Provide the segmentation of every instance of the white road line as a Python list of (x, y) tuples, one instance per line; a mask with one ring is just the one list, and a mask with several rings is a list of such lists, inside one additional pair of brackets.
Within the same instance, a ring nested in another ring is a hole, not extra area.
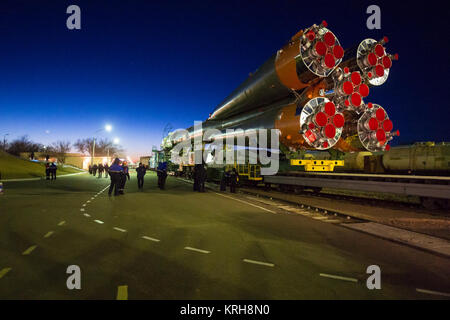
[(104, 222), (100, 220), (94, 220), (95, 222), (100, 224), (104, 224)]
[(91, 217), (89, 214), (85, 213), (84, 216), (87, 217)]
[(96, 198), (92, 197), (91, 196), (91, 200), (94, 200)]
[(128, 286), (126, 285), (121, 285), (123, 286), (118, 286), (116, 300), (128, 300)]
[(320, 216), (313, 216), (312, 218), (316, 220), (324, 220), (328, 219), (328, 217)]
[(275, 265), (271, 263), (264, 262), (253, 260), (247, 259), (243, 259), (244, 262), (254, 264), (266, 266), (270, 267), (274, 267)]
[(127, 232), (127, 230), (116, 227), (113, 228), (113, 229), (120, 232)]
[(44, 238), (49, 238), (54, 232), (53, 231), (49, 231), (48, 233), (44, 235)]
[(84, 207), (87, 205), (85, 204), (81, 205)]
[(8, 272), (12, 270), (12, 268), (8, 267), (6, 268), (4, 268), (0, 270), (0, 279), (5, 276)]
[(89, 200), (85, 203), (90, 203), (92, 201)]
[(146, 236), (142, 236), (142, 238), (147, 240), (156, 242), (160, 242), (160, 240), (155, 238), (153, 238)]
[(63, 226), (65, 223), (65, 221), (62, 221), (58, 223), (58, 226)]
[(23, 252), (22, 255), (28, 255), (34, 250), (37, 248), (37, 245), (34, 245), (30, 247)]
[(428, 290), (424, 289), (416, 288), (416, 291), (420, 293), (424, 293), (427, 294), (443, 296), (450, 297), (450, 293), (439, 292), (437, 291)]
[(329, 220), (325, 220), (322, 222), (331, 223), (340, 223), (343, 221), (339, 220), (333, 219), (335, 220), (330, 219)]
[(322, 277), (324, 277), (334, 279), (346, 281), (353, 282), (358, 282), (358, 280), (354, 278), (345, 277), (334, 275), (326, 274), (322, 273), (318, 274)]
[(83, 212), (86, 210), (83, 208), (81, 208), (80, 211)]
[(209, 254), (211, 252), (209, 251), (208, 251), (200, 249), (189, 247), (185, 247), (184, 249), (197, 252), (205, 254)]
[(251, 203), (232, 197), (228, 196), (218, 193), (215, 194), (222, 196), (223, 197), (224, 197), (238, 201), (249, 205), (260, 209), (271, 213), (275, 214), (277, 213), (273, 211)]

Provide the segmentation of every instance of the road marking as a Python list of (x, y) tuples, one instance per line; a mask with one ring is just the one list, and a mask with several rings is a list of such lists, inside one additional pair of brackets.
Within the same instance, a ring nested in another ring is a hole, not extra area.
[[(416, 288), (416, 291), (420, 293), (422, 293), (434, 295), (438, 295), (443, 296), (450, 297), (450, 293), (439, 292), (437, 291), (428, 290), (424, 289)], [(0, 277), (1, 279), (1, 275)]]
[(313, 216), (312, 218), (316, 220), (323, 220), (328, 219), (328, 217), (320, 216)]
[(44, 238), (49, 238), (54, 232), (53, 231), (49, 231), (48, 233), (44, 235)]
[(232, 197), (228, 196), (218, 193), (215, 194), (222, 196), (223, 197), (224, 197), (238, 201), (249, 205), (263, 210), (271, 213), (275, 214), (277, 213), (273, 211), (251, 203)]
[(84, 216), (87, 217), (91, 217), (89, 214), (85, 213)]
[(62, 221), (58, 223), (58, 226), (63, 226), (65, 223), (65, 221)]
[(5, 276), (8, 272), (12, 270), (13, 269), (8, 267), (6, 268), (2, 268), (4, 269), (0, 270), (0, 279)]
[(264, 262), (253, 260), (247, 259), (243, 259), (244, 262), (254, 264), (266, 266), (270, 267), (274, 267), (275, 265), (271, 263)]
[(200, 249), (189, 247), (185, 247), (184, 249), (197, 252), (205, 254), (209, 254), (211, 252), (209, 251), (208, 251)]
[(96, 198), (92, 197), (91, 196), (91, 200), (94, 200)]
[(89, 200), (85, 203), (90, 203), (92, 201)]
[(118, 231), (121, 232), (127, 232), (127, 230), (116, 227), (113, 228), (113, 229)]
[(81, 205), (84, 207), (87, 205), (85, 204)]
[(358, 280), (354, 278), (345, 277), (334, 275), (326, 274), (322, 273), (318, 274), (323, 277), (335, 279), (340, 280), (352, 282), (358, 282)]
[(96, 223), (103, 224), (104, 222), (100, 220), (94, 220)]
[(118, 286), (117, 292), (117, 296), (116, 300), (128, 300), (128, 286), (126, 285), (121, 285), (123, 286)]
[(160, 242), (160, 240), (155, 238), (153, 238), (146, 236), (142, 236), (142, 238), (147, 240), (156, 242)]
[(34, 245), (30, 247), (23, 252), (22, 255), (29, 255), (33, 250), (37, 248), (37, 245)]
[(86, 210), (83, 208), (81, 208), (80, 211), (83, 212)]

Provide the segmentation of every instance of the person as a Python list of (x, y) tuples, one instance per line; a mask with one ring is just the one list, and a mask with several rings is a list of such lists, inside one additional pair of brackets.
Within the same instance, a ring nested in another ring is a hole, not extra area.
[(46, 180), (50, 180), (50, 164), (48, 162), (45, 164), (45, 168)]
[(92, 166), (93, 165), (89, 165), (88, 170), (89, 174), (92, 174), (93, 173)]
[(111, 166), (108, 171), (111, 181), (109, 190), (108, 194), (110, 197), (112, 193), (114, 190), (114, 196), (116, 196), (120, 194), (119, 192), (121, 180), (123, 175), (123, 169), (121, 165), (120, 164), (120, 159), (116, 158)]
[(104, 165), (105, 177), (106, 178), (108, 178), (108, 173), (109, 167), (107, 163)]
[(96, 176), (96, 173), (98, 168), (97, 164), (94, 164), (92, 170), (93, 168), (93, 176)]
[(226, 191), (226, 188), (228, 184), (229, 180), (229, 175), (230, 177), (228, 170), (224, 169), (222, 172), (222, 174), (220, 184), (220, 191)]
[(103, 175), (104, 168), (102, 163), (101, 162), (98, 166), (98, 174), (99, 172), (98, 178), (102, 178), (102, 173)]
[(146, 175), (146, 170), (145, 166), (141, 163), (140, 162), (138, 168), (136, 168), (138, 184), (138, 188), (141, 189), (143, 189), (144, 179), (145, 173)]
[(201, 192), (205, 192), (205, 184), (207, 177), (207, 172), (205, 167), (202, 163), (199, 168), (200, 169), (199, 174), (198, 191)]
[(165, 188), (165, 183), (167, 176), (167, 163), (165, 162), (160, 162), (157, 169), (158, 183), (158, 187), (162, 190), (166, 189)]
[(124, 191), (127, 178), (130, 180), (129, 169), (129, 168), (126, 161), (124, 161), (122, 165), (123, 171), (123, 173), (121, 177), (121, 181), (119, 191), (120, 194), (124, 194)]
[(236, 187), (238, 183), (239, 179), (239, 176), (236, 170), (236, 168), (233, 168), (230, 174), (230, 192), (232, 193), (236, 193)]
[(50, 169), (50, 172), (51, 180), (56, 180), (56, 176), (57, 166), (52, 162), (49, 169)]
[(201, 173), (199, 172), (201, 171), (200, 166), (202, 165), (198, 164), (195, 164), (194, 169), (193, 176), (194, 178), (193, 191), (199, 191), (199, 185)]

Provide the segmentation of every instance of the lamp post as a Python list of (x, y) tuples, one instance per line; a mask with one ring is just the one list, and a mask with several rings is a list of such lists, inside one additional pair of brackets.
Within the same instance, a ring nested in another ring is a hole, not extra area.
[[(117, 145), (120, 141), (118, 138), (114, 138), (113, 143), (113, 145)], [(107, 158), (109, 158), (109, 154), (110, 148), (109, 146), (107, 149)]]
[(10, 135), (8, 134), (10, 133), (6, 133), (5, 135), (4, 133), (3, 146), (3, 150), (6, 150), (6, 136)]
[(96, 137), (95, 135), (100, 132), (104, 130), (108, 132), (112, 131), (112, 126), (108, 124), (109, 125), (105, 125), (105, 127), (100, 129), (95, 132), (93, 139), (93, 148), (92, 152), (91, 165), (93, 165), (95, 155), (95, 151)]

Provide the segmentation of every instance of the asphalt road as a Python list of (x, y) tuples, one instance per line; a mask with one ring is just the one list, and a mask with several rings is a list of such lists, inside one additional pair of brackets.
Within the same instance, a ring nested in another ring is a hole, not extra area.
[[(244, 195), (218, 194), (213, 191), (194, 193), (190, 184), (169, 177), (165, 191), (156, 188), (156, 176), (152, 172), (146, 176), (144, 191), (138, 191), (135, 175), (128, 183), (125, 196), (109, 197), (105, 190), (110, 180), (84, 175), (61, 178), (56, 181), (34, 181), (5, 183), (5, 194), (0, 196), (0, 299), (173, 299), (450, 299), (445, 294), (450, 292), (450, 259), (384, 240), (334, 224), (291, 213), (271, 204), (252, 200)], [(366, 286), (366, 267), (377, 264), (381, 269), (381, 290), (369, 290)], [(65, 272), (71, 264), (81, 268), (81, 290), (69, 290), (65, 284), (69, 275)]]

